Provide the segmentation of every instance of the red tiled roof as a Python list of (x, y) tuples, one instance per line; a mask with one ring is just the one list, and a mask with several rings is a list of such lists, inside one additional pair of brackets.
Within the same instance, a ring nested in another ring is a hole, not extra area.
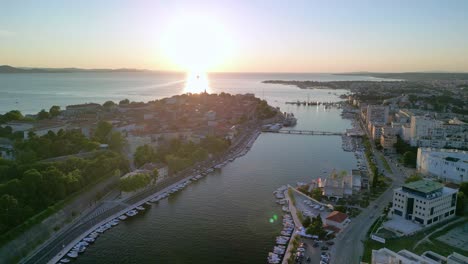
[(338, 211), (332, 211), (334, 212), (330, 213), (326, 219), (329, 220), (339, 223), (341, 223), (345, 221), (348, 217), (346, 214)]

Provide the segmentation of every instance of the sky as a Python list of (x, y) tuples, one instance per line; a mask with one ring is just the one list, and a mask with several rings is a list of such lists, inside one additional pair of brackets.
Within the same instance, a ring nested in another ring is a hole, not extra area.
[(277, 1), (273, 0), (263, 1), (216, 1), (82, 0), (78, 1), (48, 0), (0, 0), (0, 64), (22, 67), (136, 68), (158, 70), (238, 72), (348, 72), (363, 71), (386, 72), (421, 71), (447, 71), (468, 72), (468, 1), (417, 1), (346, 0), (340, 1)]

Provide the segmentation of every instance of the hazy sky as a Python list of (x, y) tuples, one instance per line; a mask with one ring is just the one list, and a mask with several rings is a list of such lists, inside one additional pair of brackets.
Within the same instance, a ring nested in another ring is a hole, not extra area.
[(337, 1), (184, 1), (95, 0), (91, 1), (0, 0), (0, 63), (16, 66), (51, 67), (114, 68), (145, 68), (159, 70), (183, 70), (198, 66), (210, 71), (303, 72), (383, 71), (468, 71), (468, 1), (380, 1), (376, 0), (362, 1), (349, 0)]

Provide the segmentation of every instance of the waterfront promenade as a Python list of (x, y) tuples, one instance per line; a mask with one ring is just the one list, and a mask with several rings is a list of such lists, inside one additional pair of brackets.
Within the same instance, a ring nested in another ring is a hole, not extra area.
[(289, 241), (287, 249), (282, 262), (283, 264), (287, 264), (289, 259), (293, 253), (294, 252), (290, 252), (293, 250), (293, 243), (294, 239), (299, 235), (295, 232), (300, 228), (298, 227), (302, 227), (302, 223), (298, 217), (295, 205), (294, 205), (290, 196), (289, 195), (289, 190), (293, 187), (289, 186), (288, 187), (284, 192), (284, 196), (286, 197), (289, 209), (294, 222), (295, 226), (293, 233)]

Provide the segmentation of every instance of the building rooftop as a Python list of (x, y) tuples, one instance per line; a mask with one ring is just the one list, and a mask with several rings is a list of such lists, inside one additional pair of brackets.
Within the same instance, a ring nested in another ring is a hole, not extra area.
[(326, 219), (329, 220), (339, 223), (341, 223), (345, 221), (348, 217), (346, 214), (338, 211), (333, 211), (328, 215)]
[(434, 181), (428, 180), (420, 180), (414, 182), (408, 183), (404, 185), (405, 188), (414, 190), (423, 193), (431, 193), (440, 189), (444, 187), (444, 185), (440, 183)]

